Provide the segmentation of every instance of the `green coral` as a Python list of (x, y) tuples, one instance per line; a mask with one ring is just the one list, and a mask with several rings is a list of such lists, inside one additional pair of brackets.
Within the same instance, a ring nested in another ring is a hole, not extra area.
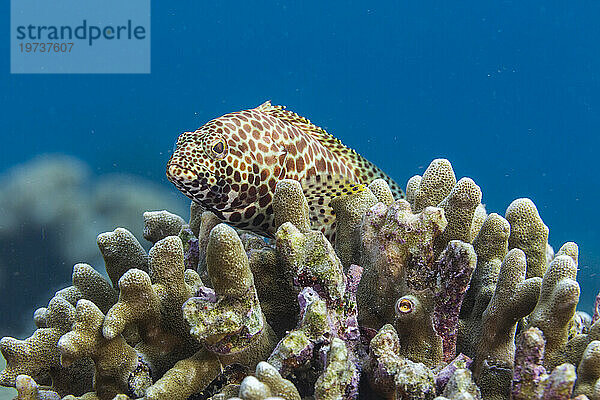
[(452, 167), (449, 161), (445, 159), (435, 159), (430, 164), (422, 176), (415, 176), (410, 179), (407, 185), (407, 199), (410, 203), (413, 210), (417, 214), (429, 206), (438, 206), (450, 193), (456, 182), (456, 178)]
[(49, 302), (45, 318), (48, 327), (39, 328), (28, 338), (22, 341), (5, 336), (0, 342), (0, 349), (7, 362), (7, 366), (0, 374), (0, 383), (4, 386), (15, 386), (18, 375), (27, 375), (45, 385), (52, 385), (52, 390), (61, 395), (66, 395), (70, 393), (83, 394), (92, 388), (93, 366), (89, 360), (85, 359), (66, 367), (61, 364), (61, 354), (57, 346), (61, 337), (70, 330), (75, 321), (75, 308), (62, 297), (56, 296)]
[(164, 210), (160, 211), (143, 212), (144, 224), (144, 238), (154, 244), (160, 240), (168, 236), (177, 236), (185, 223), (182, 217)]
[(482, 393), (487, 397), (499, 392), (507, 392), (512, 374), (512, 366), (514, 362), (516, 325), (519, 319), (529, 314), (535, 306), (541, 286), (540, 277), (525, 279), (526, 273), (526, 266), (525, 255), (520, 249), (513, 249), (507, 255), (502, 262), (496, 287), (493, 295), (481, 318), (481, 329), (474, 360), (473, 370), (479, 379), (498, 383), (503, 381), (504, 385), (493, 388), (489, 387), (482, 387)]
[(384, 179), (379, 178), (372, 181), (368, 186), (369, 190), (376, 196), (377, 200), (387, 206), (391, 205), (395, 200), (393, 196), (392, 192), (387, 183)]
[[(219, 394), (212, 397), (211, 400), (263, 400), (272, 399), (295, 400), (300, 400), (301, 398), (295, 386), (289, 380), (283, 379), (277, 370), (268, 363), (263, 361), (258, 364), (256, 368), (255, 375), (244, 378), (240, 385), (231, 385)], [(229, 393), (233, 393), (230, 397)]]
[(550, 369), (567, 361), (565, 355), (565, 351), (569, 335), (570, 322), (574, 316), (580, 293), (580, 288), (576, 281), (577, 269), (577, 261), (568, 255), (559, 254), (553, 260), (543, 278), (539, 299), (528, 320), (528, 326), (537, 327), (543, 331), (546, 342), (545, 366)]
[(420, 274), (427, 274), (433, 255), (433, 243), (435, 238), (440, 235), (447, 225), (445, 215), (441, 209), (430, 207), (417, 214), (412, 213), (407, 202), (400, 200), (387, 207), (382, 203), (376, 204), (365, 214), (362, 231), (362, 257), (360, 265), (366, 269), (359, 284), (357, 296), (359, 305), (359, 321), (363, 325), (378, 329), (387, 322), (395, 320), (395, 304), (405, 289), (407, 275), (417, 269), (424, 269)]
[(108, 232), (101, 234), (97, 237), (97, 243), (105, 262), (106, 271), (112, 282), (114, 287), (116, 287), (120, 278), (128, 269), (133, 268), (148, 272), (148, 257), (144, 249), (135, 237), (127, 230), (123, 228), (117, 228), (112, 232)]
[(309, 209), (308, 203), (303, 193), (300, 183), (296, 181), (288, 179), (283, 179), (277, 183), (274, 194), (273, 201), (273, 209), (278, 211), (274, 212), (275, 228), (277, 229), (286, 222), (291, 223), (303, 233), (311, 229)]
[(369, 357), (366, 367), (371, 386), (379, 394), (387, 399), (432, 399), (435, 395), (435, 382), (433, 372), (422, 363), (416, 363), (398, 354), (400, 347), (400, 341), (394, 327), (388, 324), (382, 327), (370, 343)]
[(352, 386), (352, 380), (358, 380), (358, 374), (355, 366), (350, 360), (347, 347), (343, 341), (338, 338), (334, 338), (329, 345), (325, 370), (317, 380), (315, 386), (315, 400), (332, 400), (352, 397), (351, 393), (347, 393), (347, 389)]
[(220, 224), (211, 231), (207, 254), (208, 273), (214, 289), (214, 298), (195, 297), (187, 300), (183, 307), (183, 315), (191, 327), (191, 334), (223, 357), (227, 357), (231, 354), (248, 351), (257, 353), (243, 356), (254, 365), (268, 354), (274, 345), (274, 334), (263, 317), (254, 284), (254, 280), (245, 250), (237, 233), (225, 224)]
[[(330, 204), (336, 216), (336, 225), (335, 248), (342, 264), (346, 267), (352, 264), (358, 264), (360, 261), (360, 240), (361, 242), (360, 232), (363, 216), (367, 210), (378, 202), (378, 199), (369, 188), (365, 190), (346, 196), (337, 197), (331, 200)], [(376, 184), (383, 196), (385, 196), (385, 187), (391, 197), (391, 192), (384, 179), (380, 182)]]
[(65, 367), (70, 367), (75, 361), (89, 357), (94, 361), (96, 371), (95, 376), (96, 395), (100, 398), (111, 398), (120, 393), (133, 393), (139, 396), (143, 395), (145, 391), (152, 383), (149, 373), (149, 368), (138, 360), (138, 354), (125, 340), (121, 335), (106, 339), (102, 334), (102, 327), (104, 320), (104, 315), (94, 303), (88, 300), (83, 299), (78, 301), (76, 309), (75, 321), (71, 331), (61, 337), (57, 345), (61, 355), (60, 362)]
[(436, 400), (482, 400), (481, 392), (473, 380), (472, 375), (470, 370), (465, 368), (458, 368), (451, 376), (443, 391), (442, 396), (436, 397)]
[(58, 291), (47, 307), (38, 309), (33, 316), (38, 329), (26, 340), (3, 338), (0, 349), (9, 362), (0, 376), (0, 384), (16, 387), (22, 399), (119, 400), (142, 397), (148, 400), (202, 398), (223, 399), (355, 399), (376, 394), (386, 399), (513, 399), (567, 399), (574, 395), (600, 400), (600, 321), (575, 311), (580, 292), (576, 279), (579, 249), (570, 241), (554, 253), (547, 241), (549, 233), (532, 201), (516, 199), (503, 216), (485, 211), (480, 188), (470, 178), (457, 179), (448, 160), (434, 160), (421, 176), (414, 176), (407, 184), (407, 200), (394, 200), (386, 181), (376, 179), (364, 190), (331, 200), (338, 228), (334, 247), (311, 221), (301, 183), (287, 179), (277, 183), (273, 204), (274, 219), (277, 229), (274, 241), (222, 225), (215, 214), (192, 203), (190, 222), (166, 211), (145, 212), (145, 238), (153, 245), (148, 255), (132, 233), (122, 228), (99, 235), (98, 242), (110, 281), (84, 263), (73, 267), (73, 285)]
[(584, 352), (580, 363), (577, 369), (577, 384), (575, 388), (575, 395), (586, 395), (591, 399), (600, 399), (600, 341), (594, 340), (589, 343)]
[(535, 205), (530, 199), (524, 198), (513, 200), (506, 211), (506, 218), (511, 226), (511, 234), (509, 238), (509, 249), (518, 248), (523, 250), (527, 257), (527, 278), (536, 276), (541, 278), (546, 270), (546, 252), (549, 229), (543, 222)]

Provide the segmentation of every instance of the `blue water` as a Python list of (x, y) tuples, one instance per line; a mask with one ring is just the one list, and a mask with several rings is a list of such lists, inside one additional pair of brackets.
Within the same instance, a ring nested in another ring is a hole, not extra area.
[[(224, 113), (254, 107), (269, 99), (312, 119), (390, 173), (402, 185), (414, 174), (421, 173), (434, 157), (450, 158), (458, 177), (471, 176), (482, 188), (488, 211), (503, 214), (511, 200), (520, 197), (532, 197), (550, 231), (550, 243), (556, 248), (569, 239), (580, 245), (580, 276), (583, 292), (580, 308), (589, 309), (600, 284), (600, 237), (598, 207), (600, 188), (597, 165), (600, 125), (600, 2), (587, 1), (569, 2), (397, 2), (316, 1), (290, 2), (155, 2), (152, 6), (152, 72), (148, 75), (10, 75), (8, 34), (0, 42), (0, 110), (2, 129), (0, 148), (0, 171), (47, 152), (69, 153), (89, 162), (97, 174), (120, 171), (140, 175), (165, 184), (164, 167), (177, 135)], [(8, 32), (8, 2), (3, 3), (2, 23)]]

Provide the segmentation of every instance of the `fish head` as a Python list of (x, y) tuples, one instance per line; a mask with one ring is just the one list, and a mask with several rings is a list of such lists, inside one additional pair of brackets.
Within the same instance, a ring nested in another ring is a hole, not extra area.
[(261, 181), (269, 177), (273, 168), (265, 169), (265, 155), (256, 156), (258, 148), (249, 144), (248, 140), (254, 140), (246, 131), (249, 127), (244, 123), (243, 118), (248, 118), (251, 114), (244, 116), (240, 112), (225, 115), (209, 122), (194, 132), (185, 132), (179, 136), (173, 153), (167, 165), (167, 177), (177, 188), (194, 201), (213, 211), (230, 211), (243, 208), (258, 200), (261, 189)]

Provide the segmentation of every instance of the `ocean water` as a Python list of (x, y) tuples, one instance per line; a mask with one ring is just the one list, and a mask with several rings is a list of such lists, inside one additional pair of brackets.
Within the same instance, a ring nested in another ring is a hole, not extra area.
[[(550, 231), (550, 242), (556, 250), (566, 241), (576, 241), (580, 247), (581, 309), (589, 311), (600, 285), (600, 254), (598, 153), (600, 125), (600, 2), (501, 2), (370, 2), (309, 0), (301, 2), (152, 2), (152, 50), (151, 73), (146, 75), (9, 75), (9, 37), (0, 40), (0, 115), (1, 119), (0, 172), (6, 172), (43, 154), (66, 154), (84, 162), (72, 168), (89, 170), (79, 179), (77, 193), (87, 193), (92, 182), (111, 174), (133, 174), (161, 188), (172, 204), (188, 204), (164, 177), (165, 165), (177, 135), (225, 113), (256, 106), (269, 99), (313, 120), (385, 170), (403, 186), (412, 175), (421, 174), (433, 158), (449, 158), (458, 177), (469, 176), (481, 187), (488, 212), (504, 213), (511, 200), (521, 197), (532, 198)], [(43, 282), (57, 271), (68, 280), (68, 267), (79, 260), (67, 251), (31, 261), (37, 266), (22, 280), (21, 252), (47, 254), (43, 229), (26, 235), (17, 229), (15, 238), (29, 238), (27, 243), (5, 242), (0, 263), (0, 298), (4, 320), (15, 321), (12, 309), (29, 318), (35, 306), (13, 295), (10, 286), (28, 298), (36, 297)], [(35, 194), (42, 207), (56, 197), (42, 189)], [(73, 234), (68, 243), (77, 248), (89, 236)], [(55, 282), (40, 297), (39, 307), (59, 285)], [(23, 325), (4, 326), (4, 331), (13, 333)], [(8, 28), (8, 3), (1, 23)], [(110, 206), (95, 211), (101, 216), (111, 212)], [(89, 201), (81, 198), (81, 207), (89, 207)], [(87, 225), (94, 235), (96, 226)]]

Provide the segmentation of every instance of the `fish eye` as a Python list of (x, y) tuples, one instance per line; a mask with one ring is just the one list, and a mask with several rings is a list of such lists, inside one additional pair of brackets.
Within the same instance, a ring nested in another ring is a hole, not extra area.
[(221, 139), (214, 143), (212, 147), (212, 151), (218, 156), (223, 155), (225, 151), (225, 144), (224, 140)]

